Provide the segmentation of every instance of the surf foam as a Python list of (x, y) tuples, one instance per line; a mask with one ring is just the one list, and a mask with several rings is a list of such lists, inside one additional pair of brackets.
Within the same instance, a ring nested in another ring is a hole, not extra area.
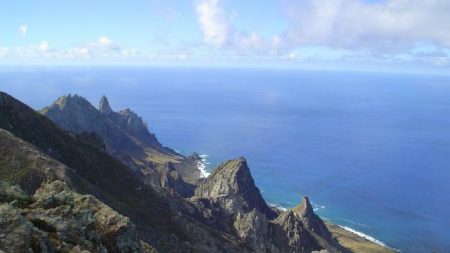
[(209, 176), (211, 173), (207, 171), (207, 164), (210, 164), (207, 162), (207, 158), (208, 156), (204, 154), (205, 155), (199, 155), (201, 159), (198, 163), (197, 165), (199, 170), (200, 170), (200, 176), (201, 178), (205, 178)]
[(271, 203), (267, 203), (268, 206), (275, 208), (282, 211), (287, 211), (288, 209), (280, 205)]
[(400, 252), (400, 250), (393, 248), (389, 246), (385, 243), (381, 241), (376, 239), (373, 237), (356, 230), (352, 229), (352, 228), (345, 226), (337, 225), (340, 227), (363, 238), (374, 243), (384, 247), (389, 248), (395, 251)]

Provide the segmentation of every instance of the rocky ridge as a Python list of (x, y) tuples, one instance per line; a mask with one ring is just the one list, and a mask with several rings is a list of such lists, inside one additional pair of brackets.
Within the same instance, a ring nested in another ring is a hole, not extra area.
[[(10, 184), (26, 187), (33, 185), (30, 194), (42, 185), (49, 183), (56, 175), (61, 174), (57, 179), (68, 183), (78, 194), (90, 194), (119, 213), (130, 218), (136, 226), (136, 230), (140, 239), (162, 252), (225, 252), (218, 249), (226, 249), (230, 251), (241, 251), (242, 246), (234, 237), (204, 223), (196, 209), (189, 203), (178, 195), (174, 195), (164, 189), (156, 188), (141, 181), (122, 163), (103, 151), (79, 139), (74, 135), (62, 129), (46, 118), (19, 101), (4, 93), (0, 93), (1, 100), (0, 109), (0, 128), (4, 129), (7, 134), (0, 135), (2, 142), (11, 144), (1, 145), (3, 154), (0, 165), (2, 180)], [(32, 153), (38, 152), (39, 160), (57, 161), (59, 163), (36, 163), (34, 156), (28, 156), (28, 145), (33, 146)], [(62, 164), (64, 173), (54, 173)], [(43, 171), (50, 173), (47, 178)], [(15, 138), (6, 138), (11, 135)]]
[(234, 234), (257, 252), (306, 252), (319, 251), (325, 249), (329, 252), (339, 252), (343, 250), (336, 240), (332, 237), (319, 217), (314, 214), (308, 199), (304, 198), (303, 202), (296, 208), (283, 212), (269, 207), (262, 197), (259, 190), (255, 185), (245, 158), (239, 158), (222, 163), (208, 178), (202, 180), (198, 183), (195, 195), (190, 201), (197, 204), (201, 210), (213, 211), (213, 213), (206, 213), (204, 217), (217, 227)]
[[(112, 152), (105, 152), (103, 141), (108, 151), (108, 141), (95, 131), (67, 131), (63, 129), (65, 124), (74, 126), (60, 113), (56, 114), (64, 123), (59, 126), (7, 94), (0, 92), (0, 129), (0, 167), (0, 217), (0, 228), (17, 229), (10, 224), (26, 224), (26, 233), (14, 233), (14, 238), (0, 236), (0, 250), (12, 251), (16, 239), (37, 238), (34, 245), (21, 245), (18, 251), (38, 247), (44, 252), (60, 251), (123, 252), (257, 252), (346, 252), (332, 236), (319, 217), (315, 215), (307, 198), (297, 207), (284, 212), (268, 207), (255, 184), (244, 157), (223, 163), (208, 178), (199, 180), (193, 193), (188, 199), (181, 196), (182, 189), (156, 186), (143, 180)], [(88, 112), (111, 115), (115, 114), (106, 98), (101, 98), (99, 110), (90, 108)], [(145, 179), (176, 185), (176, 177), (161, 178), (150, 175)], [(89, 108), (90, 104), (77, 97), (75, 105)], [(166, 173), (176, 172), (171, 163), (164, 163)], [(58, 99), (55, 105), (71, 103), (64, 99)], [(86, 120), (79, 115), (74, 120), (81, 120), (80, 125), (86, 124)], [(135, 118), (127, 122), (139, 120)]]
[(1, 222), (0, 247), (8, 252), (86, 252), (86, 250), (90, 252), (157, 252), (151, 246), (139, 240), (135, 227), (128, 218), (121, 215), (90, 195), (81, 195), (74, 192), (64, 182), (56, 180), (37, 189), (36, 193), (30, 197), (16, 187), (12, 187), (5, 183), (0, 181), (0, 218)]
[(242, 157), (237, 159), (228, 161), (218, 166), (218, 168), (207, 178), (198, 182), (195, 194), (196, 197), (202, 199), (208, 199), (216, 203), (220, 203), (226, 213), (233, 213), (238, 211), (243, 212), (248, 212), (254, 209), (265, 216), (270, 219), (274, 218), (278, 214), (268, 206), (261, 195), (259, 190), (256, 186), (252, 177), (245, 158)]
[(82, 195), (75, 192), (72, 185), (81, 184), (87, 184), (65, 165), (45, 155), (32, 145), (17, 138), (6, 130), (0, 129), (0, 187), (0, 250), (7, 252), (79, 252), (86, 250), (93, 252), (157, 252), (152, 247), (140, 240), (133, 224), (128, 218), (121, 215), (91, 195)]
[[(184, 196), (192, 195), (195, 181), (201, 176), (197, 165), (199, 160), (193, 160), (161, 145), (154, 134), (149, 132), (148, 127), (144, 120), (131, 110), (127, 109), (114, 113), (105, 95), (100, 98), (98, 110), (85, 99), (77, 95), (67, 95), (59, 98), (51, 105), (39, 111), (63, 128), (80, 136), (97, 145), (104, 143), (104, 150), (123, 162), (141, 179), (145, 182), (157, 186), (175, 189), (180, 194)], [(93, 134), (98, 136), (101, 141), (95, 139)]]

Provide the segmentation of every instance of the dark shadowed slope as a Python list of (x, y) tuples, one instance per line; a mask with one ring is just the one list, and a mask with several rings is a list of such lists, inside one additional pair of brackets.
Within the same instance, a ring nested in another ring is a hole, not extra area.
[(111, 252), (154, 252), (150, 246), (140, 241), (134, 226), (127, 217), (121, 215), (91, 195), (81, 195), (72, 190), (74, 186), (93, 189), (88, 183), (79, 178), (75, 172), (63, 164), (47, 156), (35, 147), (0, 128), (0, 193), (0, 250), (7, 252), (63, 252), (87, 250), (94, 252), (106, 251)]
[(156, 169), (169, 163), (174, 167), (177, 172), (187, 181), (192, 183), (201, 176), (197, 166), (198, 161), (193, 160), (185, 157), (168, 148), (162, 146), (159, 142), (154, 134), (149, 132), (147, 125), (144, 120), (131, 110), (127, 109), (118, 112), (114, 112), (111, 107), (107, 98), (103, 96), (100, 100), (98, 110), (93, 106), (83, 97), (76, 95), (67, 95), (59, 98), (51, 105), (39, 111), (61, 127), (77, 134), (94, 132), (105, 142), (107, 151), (114, 156), (136, 170), (141, 170)]
[[(65, 232), (73, 242), (68, 247), (85, 244), (81, 237), (79, 241), (71, 237), (71, 233), (90, 234), (84, 229), (92, 227), (98, 233), (93, 250), (98, 250), (104, 247), (110, 252), (139, 252), (152, 250), (151, 246), (161, 252), (271, 252), (275, 253), (290, 252), (340, 252), (344, 250), (332, 236), (320, 218), (314, 214), (307, 197), (299, 207), (283, 212), (268, 207), (255, 184), (244, 157), (228, 161), (218, 167), (210, 177), (200, 180), (193, 197), (185, 199), (167, 189), (156, 187), (137, 178), (136, 173), (106, 151), (104, 141), (96, 134), (80, 133), (74, 134), (58, 126), (50, 120), (7, 94), (0, 92), (0, 128), (5, 129), (0, 131), (0, 180), (21, 188), (27, 196), (23, 198), (17, 193), (19, 203), (26, 206), (13, 206), (4, 210), (0, 208), (0, 215), (15, 214), (6, 218), (12, 220), (25, 218), (30, 222), (30, 235), (38, 238), (39, 246), (45, 247), (47, 239), (65, 242), (54, 220), (61, 220), (63, 215), (53, 211), (64, 206), (71, 206), (67, 211), (71, 215), (93, 215), (95, 221), (93, 225), (82, 220), (62, 220), (68, 223), (74, 223), (72, 228)], [(99, 113), (113, 113), (103, 100)], [(114, 220), (95, 218), (98, 211), (103, 214)], [(21, 216), (21, 209), (29, 207), (29, 216)], [(96, 198), (86, 197), (79, 194), (92, 194)], [(46, 204), (53, 195), (54, 203)], [(11, 205), (11, 195), (5, 205)], [(10, 186), (4, 186), (11, 193)], [(102, 227), (109, 223), (112, 227)], [(124, 215), (130, 217), (130, 223)], [(16, 228), (7, 227), (12, 231)]]
[[(86, 142), (79, 140), (72, 134), (64, 130), (48, 119), (24, 104), (5, 93), (0, 93), (0, 127), (9, 131), (18, 137), (32, 144), (51, 157), (69, 167), (85, 182), (92, 186), (77, 185), (79, 192), (92, 194), (122, 214), (130, 217), (137, 226), (141, 238), (164, 252), (188, 252), (194, 249), (199, 252), (205, 252), (209, 249), (223, 248), (232, 249), (239, 246), (239, 242), (233, 242), (233, 238), (204, 225), (199, 221), (195, 219), (196, 215), (195, 211), (183, 198), (168, 194), (163, 190), (157, 190), (150, 186), (143, 183), (134, 176), (128, 168), (105, 152)], [(25, 164), (21, 164), (21, 168), (30, 168)]]

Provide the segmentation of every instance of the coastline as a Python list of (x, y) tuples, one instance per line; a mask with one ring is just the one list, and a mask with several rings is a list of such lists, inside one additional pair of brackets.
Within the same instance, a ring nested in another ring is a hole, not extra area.
[(347, 226), (337, 225), (336, 223), (336, 225), (345, 230), (352, 233), (365, 239), (381, 246), (384, 247), (388, 248), (396, 252), (401, 252), (400, 250), (393, 248), (389, 246), (385, 243), (369, 235), (365, 234), (364, 233), (351, 228)]
[[(339, 243), (352, 252), (379, 253), (390, 253), (401, 252), (400, 250), (396, 249), (377, 239), (373, 237), (362, 232), (356, 230), (347, 226), (332, 223), (330, 220), (323, 217), (321, 217), (325, 222), (326, 225), (335, 238), (339, 241)], [(269, 206), (277, 209), (281, 211), (287, 211), (289, 208), (284, 207), (278, 204), (268, 203)], [(314, 211), (325, 208), (326, 207), (314, 204)]]
[(208, 155), (204, 154), (198, 156), (202, 159), (199, 162), (198, 160), (197, 166), (200, 171), (200, 178), (204, 178), (208, 177), (211, 173), (207, 171), (207, 166), (208, 164), (207, 159)]
[(342, 226), (331, 223), (328, 221), (324, 222), (332, 234), (338, 241), (340, 244), (351, 252), (378, 253), (395, 253), (400, 251), (391, 247), (380, 241), (372, 237), (360, 232), (350, 228), (345, 228)]
[[(330, 231), (333, 235), (341, 244), (352, 252), (380, 253), (388, 253), (401, 252), (400, 250), (393, 248), (389, 246), (385, 243), (369, 235), (365, 234), (350, 227), (337, 224), (331, 222), (325, 218), (321, 217), (325, 222)], [(207, 162), (208, 155), (204, 154), (199, 155), (201, 159), (198, 163), (198, 168), (200, 171), (200, 178), (206, 178), (212, 173), (208, 171), (208, 160)], [(287, 211), (289, 208), (284, 207), (281, 205), (273, 203), (267, 203), (270, 207), (275, 208), (281, 211)], [(314, 211), (317, 211), (325, 208), (325, 206), (319, 205), (313, 203)]]

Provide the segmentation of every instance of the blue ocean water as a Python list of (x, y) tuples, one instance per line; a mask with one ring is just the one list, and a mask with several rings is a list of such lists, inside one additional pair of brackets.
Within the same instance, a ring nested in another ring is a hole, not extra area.
[(114, 110), (130, 107), (147, 120), (150, 128), (163, 144), (184, 153), (197, 152), (207, 155), (210, 169), (225, 160), (240, 156), (247, 158), (256, 182), (268, 202), (287, 207), (297, 205), (303, 195), (308, 195), (315, 205), (318, 214), (338, 224), (358, 230), (405, 252), (450, 252), (450, 77), (438, 76), (372, 73), (247, 69), (153, 68), (48, 68), (0, 68), (0, 90), (5, 91), (38, 109), (49, 104), (60, 95), (70, 93), (83, 95), (96, 105), (100, 95), (107, 94)]

